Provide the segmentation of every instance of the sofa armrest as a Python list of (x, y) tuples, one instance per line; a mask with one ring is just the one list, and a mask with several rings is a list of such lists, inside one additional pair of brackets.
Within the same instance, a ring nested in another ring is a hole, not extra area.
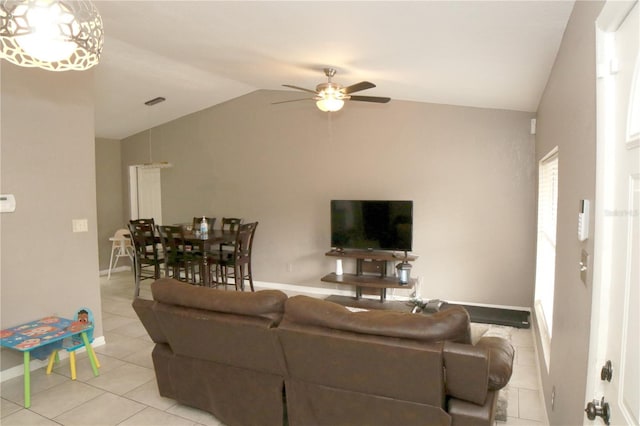
[(512, 376), (513, 363), (515, 352), (514, 348), (506, 339), (499, 337), (483, 337), (476, 343), (475, 347), (487, 349), (489, 356), (489, 377), (488, 384), (489, 390), (499, 390), (506, 386)]
[(476, 347), (472, 345), (449, 342), (445, 342), (443, 354), (444, 360), (446, 383), (446, 394), (452, 397), (479, 405), (483, 405), (486, 399), (488, 390), (489, 362), (489, 355), (486, 348), (480, 347)]
[(168, 341), (155, 315), (154, 309), (155, 301), (144, 299), (138, 297), (133, 300), (132, 306), (153, 342), (156, 343), (167, 343)]

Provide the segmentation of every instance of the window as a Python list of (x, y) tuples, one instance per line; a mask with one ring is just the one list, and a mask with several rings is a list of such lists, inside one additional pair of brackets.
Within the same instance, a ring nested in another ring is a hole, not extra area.
[(557, 147), (539, 162), (538, 211), (537, 253), (536, 266), (535, 299), (535, 307), (547, 368), (549, 367), (549, 350), (552, 333), (555, 274), (558, 185), (558, 151)]

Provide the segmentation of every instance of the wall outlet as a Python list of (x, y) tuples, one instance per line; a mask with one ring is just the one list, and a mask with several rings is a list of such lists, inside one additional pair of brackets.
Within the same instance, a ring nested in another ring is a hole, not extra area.
[(88, 220), (86, 219), (73, 219), (72, 222), (72, 229), (74, 233), (81, 232), (88, 232)]
[(292, 273), (293, 271), (293, 264), (291, 263), (287, 263), (286, 268), (288, 273)]

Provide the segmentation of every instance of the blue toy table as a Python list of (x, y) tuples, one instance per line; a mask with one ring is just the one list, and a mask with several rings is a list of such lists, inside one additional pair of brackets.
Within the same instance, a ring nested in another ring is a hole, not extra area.
[(97, 362), (86, 332), (93, 330), (93, 323), (73, 322), (73, 320), (55, 316), (51, 316), (0, 331), (0, 346), (23, 352), (24, 364), (24, 390), (25, 408), (29, 408), (31, 404), (30, 397), (30, 363), (31, 353), (35, 351), (46, 351), (49, 346), (52, 351), (62, 347), (64, 339), (80, 336), (89, 356), (94, 376), (98, 376)]

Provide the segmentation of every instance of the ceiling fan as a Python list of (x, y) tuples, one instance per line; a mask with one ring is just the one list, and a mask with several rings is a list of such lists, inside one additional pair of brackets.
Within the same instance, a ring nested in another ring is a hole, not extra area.
[(380, 103), (387, 103), (391, 99), (387, 97), (382, 97), (351, 95), (353, 93), (376, 87), (376, 85), (368, 81), (364, 81), (345, 87), (338, 83), (332, 82), (332, 77), (334, 77), (337, 71), (333, 68), (324, 68), (324, 72), (328, 79), (328, 83), (322, 83), (317, 85), (315, 90), (308, 89), (292, 85), (284, 84), (283, 86), (315, 94), (312, 98), (307, 98), (276, 102), (273, 104), (292, 102), (311, 99), (316, 101), (316, 105), (321, 111), (328, 112), (332, 112), (340, 110), (343, 106), (345, 100)]

